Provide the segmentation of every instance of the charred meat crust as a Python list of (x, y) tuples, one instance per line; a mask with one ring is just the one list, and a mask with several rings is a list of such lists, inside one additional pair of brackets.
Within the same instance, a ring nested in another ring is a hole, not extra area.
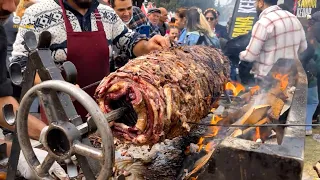
[(112, 102), (121, 98), (132, 104), (134, 110), (137, 115), (136, 124), (128, 127), (128, 123), (114, 123), (113, 130), (115, 136), (136, 144), (154, 144), (165, 138), (170, 139), (185, 134), (191, 127), (185, 121), (197, 122), (207, 115), (210, 109), (214, 96), (221, 94), (224, 89), (224, 85), (229, 79), (230, 67), (228, 58), (223, 55), (221, 51), (213, 48), (202, 46), (186, 46), (184, 47), (174, 48), (162, 51), (156, 51), (147, 55), (139, 57), (130, 61), (124, 66), (115, 72), (104, 78), (97, 89), (95, 96), (102, 111), (106, 113), (112, 110)]

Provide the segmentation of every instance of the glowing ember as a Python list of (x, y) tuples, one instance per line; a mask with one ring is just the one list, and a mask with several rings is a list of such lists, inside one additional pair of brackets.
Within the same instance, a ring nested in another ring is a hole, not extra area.
[(210, 142), (206, 145), (205, 149), (207, 153), (212, 151), (213, 149), (214, 151), (215, 145), (216, 144), (212, 141)]
[(288, 74), (273, 73), (273, 77), (279, 81), (280, 85), (280, 89), (283, 91), (286, 89), (289, 83), (289, 79)]
[(200, 137), (200, 138), (197, 144), (199, 146), (198, 151), (199, 153), (203, 147), (203, 141), (206, 139), (204, 137)]
[(233, 95), (233, 96), (237, 96), (240, 92), (244, 92), (245, 91), (245, 87), (239, 83), (237, 82), (229, 82), (225, 85), (225, 89), (228, 90), (232, 91)]
[(189, 155), (191, 153), (190, 148), (190, 146), (188, 146), (185, 151), (184, 150), (185, 155)]

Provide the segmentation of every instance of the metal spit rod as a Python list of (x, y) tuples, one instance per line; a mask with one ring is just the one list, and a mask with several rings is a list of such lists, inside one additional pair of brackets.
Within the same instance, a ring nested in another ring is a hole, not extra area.
[(269, 124), (253, 125), (236, 125), (230, 124), (232, 125), (215, 124), (201, 123), (187, 122), (188, 124), (192, 124), (200, 126), (210, 126), (227, 127), (247, 127), (245, 128), (254, 127), (291, 127), (289, 126), (293, 127), (310, 126), (316, 127), (320, 127), (320, 124)]
[(80, 89), (85, 90), (87, 89), (95, 86), (100, 84), (102, 80), (95, 82), (86, 86)]

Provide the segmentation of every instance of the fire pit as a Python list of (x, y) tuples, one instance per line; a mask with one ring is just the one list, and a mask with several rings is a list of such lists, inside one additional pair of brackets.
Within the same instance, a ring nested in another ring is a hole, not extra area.
[[(199, 123), (188, 122), (199, 125), (191, 130), (187, 136), (179, 137), (152, 145), (136, 145), (123, 143), (115, 138), (116, 155), (115, 168), (120, 171), (124, 170), (132, 174), (126, 179), (218, 179), (275, 179), (300, 179), (302, 174), (305, 127), (281, 126), (271, 126), (273, 124), (304, 124), (305, 118), (307, 82), (305, 73), (299, 61), (284, 60), (278, 62), (271, 72), (271, 77), (264, 86), (253, 86), (249, 90), (238, 83), (231, 82), (226, 85), (226, 93), (216, 104), (215, 110)], [(94, 135), (94, 143), (99, 147), (99, 137)], [(269, 124), (270, 126), (256, 127)]]
[[(217, 179), (225, 180), (240, 179), (244, 180), (255, 179), (276, 179), (287, 180), (301, 179), (303, 170), (305, 129), (303, 126), (289, 126), (285, 128), (277, 127), (277, 141), (262, 144), (260, 141), (257, 142), (228, 136), (217, 146), (209, 161), (202, 166), (195, 174), (186, 177), (196, 177), (199, 179)], [(294, 85), (296, 89), (292, 98), (291, 108), (288, 113), (285, 124), (305, 124), (306, 109), (307, 82), (305, 73), (300, 63), (301, 62), (296, 62), (296, 80)], [(219, 140), (214, 140), (213, 143), (219, 143)]]

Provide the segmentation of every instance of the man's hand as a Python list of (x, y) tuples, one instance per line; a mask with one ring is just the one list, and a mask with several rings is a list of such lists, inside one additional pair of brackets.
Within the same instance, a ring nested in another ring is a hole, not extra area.
[(169, 39), (160, 35), (156, 35), (152, 37), (147, 43), (147, 47), (149, 52), (150, 52), (154, 50), (160, 50), (165, 48), (169, 48), (170, 47), (170, 43)]
[(136, 57), (137, 56), (141, 56), (149, 53), (154, 50), (160, 50), (165, 48), (169, 48), (170, 47), (170, 43), (169, 39), (164, 37), (160, 35), (155, 35), (148, 41), (143, 40), (138, 42), (135, 46), (134, 45), (133, 51)]
[[(34, 174), (28, 164), (22, 152), (20, 152), (20, 155), (18, 165), (18, 170), (24, 178), (29, 179), (36, 179)], [(54, 162), (54, 163), (50, 169), (49, 168), (49, 173), (50, 175), (54, 175), (60, 179), (61, 180), (68, 180), (69, 178), (68, 176), (62, 167), (56, 162)], [(48, 153), (46, 151), (39, 149), (35, 148), (33, 149), (37, 157), (41, 164), (43, 162)]]

